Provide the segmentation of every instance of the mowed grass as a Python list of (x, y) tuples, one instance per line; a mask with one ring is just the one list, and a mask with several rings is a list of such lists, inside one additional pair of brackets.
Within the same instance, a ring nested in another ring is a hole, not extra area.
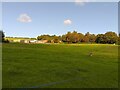
[[(116, 45), (102, 45), (82, 44), (78, 45), (60, 44), (18, 44), (13, 43), (9, 44), (3, 44), (3, 62), (3, 68), (2, 66), (3, 72), (3, 88), (117, 88), (118, 86), (118, 46)], [(93, 52), (93, 56), (90, 57), (88, 53)]]

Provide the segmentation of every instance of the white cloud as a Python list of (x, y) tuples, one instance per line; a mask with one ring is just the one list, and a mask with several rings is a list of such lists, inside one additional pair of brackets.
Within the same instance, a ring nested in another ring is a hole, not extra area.
[(75, 0), (75, 4), (80, 5), (85, 5), (83, 4), (87, 1), (85, 0)]
[(87, 2), (90, 2), (87, 0), (75, 0), (75, 4), (79, 5), (83, 5)]
[(26, 14), (21, 14), (17, 20), (20, 22), (26, 23), (31, 22), (32, 22), (32, 21), (31, 17)]
[[(86, 4), (84, 3), (91, 2), (97, 2), (97, 0), (75, 0), (75, 4), (77, 5), (81, 5), (82, 6)], [(99, 0), (98, 2), (100, 2)]]
[(64, 24), (67, 25), (73, 24), (71, 23), (73, 22), (69, 19), (65, 20), (64, 19)]

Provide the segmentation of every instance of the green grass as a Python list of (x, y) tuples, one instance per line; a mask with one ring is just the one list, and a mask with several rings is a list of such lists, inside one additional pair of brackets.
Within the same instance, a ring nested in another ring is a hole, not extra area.
[[(3, 44), (3, 68), (3, 88), (24, 88), (28, 87), (51, 88), (117, 88), (118, 86), (118, 46), (116, 45), (100, 45), (94, 44), (90, 45), (84, 44), (79, 45), (57, 44), (18, 44), (13, 43), (9, 44)], [(88, 54), (93, 51), (93, 55), (91, 58)]]

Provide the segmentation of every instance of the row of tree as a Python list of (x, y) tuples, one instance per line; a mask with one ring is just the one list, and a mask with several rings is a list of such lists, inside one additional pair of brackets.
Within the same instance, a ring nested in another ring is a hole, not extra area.
[(48, 43), (58, 43), (62, 40), (61, 36), (51, 35), (53, 36), (47, 35), (40, 35), (42, 36), (38, 36), (37, 39), (38, 40), (48, 40)]
[[(37, 37), (37, 40), (48, 40), (48, 43), (58, 43), (62, 42), (67, 43), (97, 43), (108, 44), (112, 44), (117, 43), (115, 44), (120, 44), (120, 34), (118, 35), (114, 32), (107, 32), (104, 34), (100, 34), (94, 35), (96, 34), (91, 34), (88, 32), (85, 34), (79, 33), (75, 31), (71, 32), (68, 32), (65, 34), (61, 36), (51, 35), (41, 35)], [(6, 41), (4, 38), (5, 36), (3, 31), (0, 31), (0, 42), (10, 42), (8, 40)]]
[(108, 44), (112, 44), (117, 43), (115, 44), (120, 44), (120, 37), (114, 32), (106, 32), (105, 34), (101, 34), (95, 35), (96, 34), (91, 34), (88, 32), (85, 34), (79, 33), (75, 31), (71, 32), (66, 32), (68, 33), (61, 36), (60, 36), (52, 35), (54, 36), (46, 35), (41, 35), (36, 38), (39, 40), (48, 40), (48, 42), (52, 42), (53, 41), (55, 43), (57, 43), (61, 41), (67, 43), (97, 43)]

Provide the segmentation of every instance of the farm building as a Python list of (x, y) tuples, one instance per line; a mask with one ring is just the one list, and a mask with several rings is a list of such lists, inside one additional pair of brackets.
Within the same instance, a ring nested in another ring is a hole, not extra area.
[(29, 43), (36, 43), (38, 41), (36, 40), (30, 40)]
[(19, 42), (24, 43), (47, 43), (49, 41), (47, 40), (22, 40)]
[(21, 43), (29, 43), (31, 41), (29, 40), (20, 40)]
[(37, 40), (36, 43), (47, 43), (49, 41), (47, 40)]
[[(9, 39), (9, 37), (4, 39), (9, 40), (9, 42), (13, 42), (26, 43), (30, 43), (37, 44), (48, 43), (48, 40), (37, 40), (33, 39), (33, 40), (29, 38), (15, 38), (11, 37)], [(54, 41), (53, 42), (54, 44)]]

